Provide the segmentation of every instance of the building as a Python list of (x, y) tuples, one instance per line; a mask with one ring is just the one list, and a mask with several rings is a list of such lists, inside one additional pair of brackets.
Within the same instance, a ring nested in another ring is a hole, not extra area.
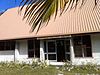
[(18, 15), (18, 8), (13, 8), (8, 10), (3, 14), (0, 17), (0, 61), (23, 61), (28, 62), (32, 60), (33, 58), (38, 59), (41, 61), (46, 61), (50, 64), (55, 65), (59, 65), (63, 64), (64, 61), (67, 60), (71, 61), (74, 64), (82, 64), (84, 61), (84, 63), (91, 62), (95, 63), (100, 64), (100, 1), (98, 1), (98, 3), (96, 7), (94, 7), (95, 3), (94, 4), (94, 0), (86, 0), (86, 3), (80, 9), (80, 4), (78, 4), (78, 7), (69, 11), (67, 11), (59, 17), (58, 15), (56, 19), (56, 20), (51, 19), (47, 26), (43, 26), (38, 32), (36, 35), (36, 28), (35, 31), (31, 33), (29, 32), (31, 28), (25, 21), (22, 21), (22, 16)]

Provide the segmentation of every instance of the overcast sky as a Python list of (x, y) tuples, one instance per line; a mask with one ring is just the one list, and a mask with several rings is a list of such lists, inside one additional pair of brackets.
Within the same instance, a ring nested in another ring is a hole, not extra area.
[(4, 11), (4, 10), (18, 6), (19, 6), (19, 5), (21, 1), (22, 0), (0, 0), (0, 11)]

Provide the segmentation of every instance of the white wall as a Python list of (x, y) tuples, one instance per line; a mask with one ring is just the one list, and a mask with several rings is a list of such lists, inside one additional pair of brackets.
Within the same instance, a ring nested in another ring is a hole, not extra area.
[(98, 64), (100, 64), (100, 34), (95, 34), (91, 36), (92, 42), (92, 48), (94, 61)]
[(20, 40), (19, 43), (19, 58), (28, 58), (28, 47), (27, 40)]
[(0, 61), (27, 61), (28, 59), (28, 46), (27, 48), (28, 44), (27, 46), (27, 40), (16, 40), (15, 46), (15, 50), (1, 51), (0, 52)]
[(43, 62), (45, 61), (44, 52), (44, 41), (41, 40), (40, 43), (40, 61)]
[(18, 50), (19, 54), (18, 52), (19, 55), (17, 55), (17, 60), (21, 62), (21, 61), (26, 62), (28, 59), (28, 47), (27, 40), (19, 40), (15, 42), (19, 43), (18, 44)]
[(3, 61), (14, 61), (14, 50), (10, 50), (6, 51), (0, 51), (0, 62)]
[[(28, 58), (28, 44), (27, 40), (20, 40), (16, 41), (18, 42), (18, 52), (20, 53), (17, 53), (17, 60), (20, 62), (32, 63), (33, 59), (35, 61), (36, 60), (38, 59), (35, 59), (35, 60), (32, 58)], [(19, 55), (18, 56), (18, 54), (19, 54)]]
[(94, 57), (90, 57), (80, 58), (75, 58), (74, 56), (73, 63), (73, 64), (77, 64), (77, 65), (81, 64), (85, 64), (89, 62), (93, 63), (100, 64), (100, 34), (92, 34), (91, 36), (92, 50), (92, 56)]
[[(92, 56), (94, 57), (80, 58), (76, 58), (73, 56), (72, 62), (74, 62), (72, 63), (76, 65), (85, 63), (90, 62), (100, 64), (100, 34), (93, 34), (91, 35), (92, 49)], [(28, 58), (28, 45), (27, 40), (18, 40), (15, 42), (18, 42), (18, 52), (20, 53), (17, 53), (17, 59), (18, 61), (22, 61), (29, 62), (33, 60), (30, 58)], [(15, 56), (13, 55), (15, 55), (15, 51), (13, 50), (14, 51), (10, 50), (8, 51), (0, 51), (0, 61), (14, 61)]]
[(29, 63), (30, 61), (30, 64), (33, 59), (32, 58), (28, 58), (28, 45), (27, 40), (16, 40), (15, 49), (15, 50), (1, 51), (0, 52), (0, 62), (3, 61), (13, 61), (24, 62)]
[[(16, 60), (16, 61), (27, 61), (28, 58), (28, 47), (27, 46), (29, 46), (27, 45), (27, 40), (16, 40), (16, 45), (15, 46), (16, 46), (15, 48), (15, 50), (5, 50), (5, 51), (3, 50), (3, 51), (0, 51), (0, 63), (1, 61), (15, 61)], [(17, 47), (18, 49), (16, 49)], [(16, 45), (17, 45), (17, 46)]]
[[(92, 43), (92, 55), (94, 57), (76, 58), (73, 56), (73, 59), (72, 59), (73, 64), (75, 64), (75, 65), (84, 64), (89, 62), (92, 62), (92, 63), (97, 63), (97, 64), (100, 64), (100, 34), (93, 34), (91, 35), (91, 43)], [(19, 61), (31, 61), (32, 59), (28, 58), (28, 45), (27, 45), (27, 40), (19, 40), (19, 56), (18, 59), (19, 59)], [(41, 44), (43, 44), (41, 43)], [(42, 46), (42, 45), (41, 45)], [(41, 48), (40, 49), (41, 49)], [(73, 52), (74, 53), (74, 52)], [(74, 55), (74, 54), (73, 54)], [(72, 56), (72, 55), (71, 56)]]

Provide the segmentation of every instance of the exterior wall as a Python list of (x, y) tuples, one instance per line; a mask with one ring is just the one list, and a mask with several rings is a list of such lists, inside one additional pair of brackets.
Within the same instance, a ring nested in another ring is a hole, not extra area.
[(27, 42), (27, 40), (16, 40), (15, 49), (16, 50), (4, 50), (0, 51), (0, 62), (3, 61), (8, 61), (6, 62), (13, 61), (27, 61), (28, 55)]
[[(74, 65), (80, 65), (90, 62), (98, 64), (100, 64), (100, 34), (95, 34), (91, 35), (92, 51), (92, 57), (78, 58), (74, 57), (74, 51), (72, 41), (71, 39), (71, 49), (70, 47), (71, 51), (71, 60)], [(25, 61), (29, 61), (33, 59), (28, 58), (28, 46), (27, 48), (28, 44), (27, 46), (27, 40), (20, 40), (19, 43), (19, 53), (18, 60)], [(43, 61), (44, 59), (44, 52), (43, 54), (44, 50), (43, 52), (44, 48), (43, 42), (41, 39), (40, 46), (40, 60)], [(56, 63), (50, 62), (51, 63), (55, 64)], [(41, 53), (42, 51), (42, 55)]]
[(92, 46), (93, 54), (93, 58), (95, 62), (95, 63), (100, 64), (100, 34), (95, 34), (91, 36), (92, 40)]
[[(15, 51), (14, 50), (4, 51), (0, 51), (0, 61), (14, 61), (16, 58), (16, 60), (22, 62), (20, 61), (27, 62), (31, 62), (32, 60), (32, 58), (28, 58), (28, 45), (27, 40), (16, 40), (16, 44)], [(95, 63), (100, 65), (100, 34), (95, 34), (91, 35), (91, 41), (92, 45), (91, 43), (92, 47), (92, 57), (78, 58), (77, 59), (74, 55), (74, 52), (73, 43), (71, 39), (70, 42), (71, 47), (70, 45), (71, 52), (70, 50), (71, 54), (71, 60), (74, 65), (79, 65), (84, 64), (90, 62)], [(41, 61), (45, 61), (44, 58), (45, 58), (44, 55), (44, 47), (43, 40), (41, 40), (40, 43), (40, 59)], [(61, 62), (62, 63), (58, 62), (54, 62), (56, 63), (52, 62), (49, 61), (49, 63), (57, 65), (58, 64), (64, 64)], [(48, 59), (47, 62), (48, 64)]]
[[(71, 57), (71, 61), (73, 65), (81, 65), (89, 63), (93, 63), (98, 64), (100, 65), (100, 34), (93, 34), (91, 35), (91, 39), (92, 53), (92, 57), (83, 57), (85, 58), (79, 57), (75, 57), (74, 53), (73, 42), (71, 38), (70, 40), (70, 47)], [(50, 62), (49, 60), (49, 64), (57, 65), (62, 64), (64, 63), (60, 62)], [(43, 45), (41, 45), (42, 47), (42, 49), (40, 48), (42, 51), (43, 53), (44, 48), (43, 50)], [(48, 63), (48, 60), (47, 61)]]
[(17, 43), (15, 44), (19, 47), (18, 48), (16, 52), (15, 50), (16, 54), (15, 56), (17, 57), (17, 61), (22, 62), (31, 63), (33, 60), (34, 59), (34, 61), (39, 59), (35, 58), (36, 59), (33, 58), (28, 58), (28, 44), (27, 40), (19, 40), (15, 42)]
[(28, 60), (28, 49), (27, 40), (19, 40), (17, 41), (16, 42), (18, 46), (18, 47), (17, 60), (20, 61), (26, 61), (27, 58)]
[(0, 51), (0, 62), (3, 61), (5, 61), (9, 62), (10, 61), (14, 61), (14, 50), (10, 50), (8, 51)]
[[(16, 40), (15, 46), (15, 50), (11, 50), (3, 51), (5, 50), (1, 51), (0, 52), (0, 62), (3, 61), (5, 61), (10, 62), (8, 61), (22, 62), (31, 63), (33, 59), (34, 58), (28, 58), (28, 45), (27, 40)], [(35, 60), (39, 60), (37, 59), (35, 58)]]
[(45, 61), (44, 54), (44, 41), (41, 40), (40, 43), (40, 61), (43, 62)]
[(76, 58), (74, 57), (73, 61), (72, 59), (73, 63), (73, 64), (78, 65), (80, 65), (85, 64), (89, 62), (93, 63), (100, 64), (100, 34), (94, 34), (92, 35), (91, 36), (91, 41), (92, 45), (91, 43), (92, 47), (92, 57), (80, 58)]

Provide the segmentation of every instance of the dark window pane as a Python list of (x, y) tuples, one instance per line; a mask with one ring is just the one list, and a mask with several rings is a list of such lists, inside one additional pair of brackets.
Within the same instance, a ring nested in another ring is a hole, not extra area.
[(38, 57), (39, 59), (40, 55), (40, 41), (39, 40), (35, 40), (35, 57)]
[(11, 50), (15, 50), (15, 41), (11, 41)]
[(46, 47), (46, 41), (44, 41), (44, 52), (46, 53), (47, 52)]
[(55, 52), (55, 42), (53, 40), (52, 42), (48, 42), (48, 52)]
[(0, 50), (15, 50), (15, 41), (12, 41), (8, 40), (10, 41), (4, 41), (0, 42)]
[(81, 45), (82, 44), (81, 37), (82, 36), (75, 36), (73, 40), (74, 40), (74, 45)]
[(82, 48), (81, 44), (82, 46), (81, 36), (75, 36), (73, 39), (74, 45), (74, 49), (75, 57), (82, 57)]
[(35, 48), (39, 48), (40, 45), (40, 41), (38, 40), (34, 40), (35, 42)]
[(70, 52), (70, 40), (66, 40), (65, 47), (66, 45), (66, 52)]
[(0, 50), (4, 50), (4, 45), (5, 43), (4, 42), (0, 42)]
[(83, 45), (86, 45), (87, 47), (91, 47), (91, 39), (89, 35), (85, 36), (82, 37)]
[(38, 40), (28, 40), (28, 56), (31, 57), (35, 57), (33, 56), (37, 57), (40, 57), (40, 41)]
[(70, 52), (70, 45), (66, 45), (66, 52)]
[(92, 57), (92, 53), (91, 48), (86, 48), (84, 51), (84, 57)]
[[(73, 41), (74, 43), (74, 47), (75, 57), (92, 57), (91, 44), (91, 39), (89, 35), (84, 35), (86, 36), (81, 36), (74, 37)], [(77, 38), (79, 37), (79, 39)]]
[(45, 54), (45, 60), (47, 60), (47, 54)]
[(80, 46), (76, 46), (74, 47), (75, 57), (83, 57), (82, 54), (82, 47)]
[(28, 57), (34, 57), (34, 51), (28, 51)]
[(56, 60), (56, 54), (48, 54), (48, 60)]
[(5, 50), (10, 50), (11, 44), (11, 42), (10, 41), (6, 41), (5, 44)]
[(70, 54), (66, 54), (65, 57), (65, 59), (70, 61)]
[(28, 40), (28, 57), (34, 57), (34, 41), (32, 40)]
[(66, 45), (70, 45), (70, 40), (66, 40)]
[(34, 44), (33, 40), (28, 40), (28, 57), (34, 57)]
[(33, 49), (34, 48), (34, 44), (33, 40), (28, 40), (28, 49)]

